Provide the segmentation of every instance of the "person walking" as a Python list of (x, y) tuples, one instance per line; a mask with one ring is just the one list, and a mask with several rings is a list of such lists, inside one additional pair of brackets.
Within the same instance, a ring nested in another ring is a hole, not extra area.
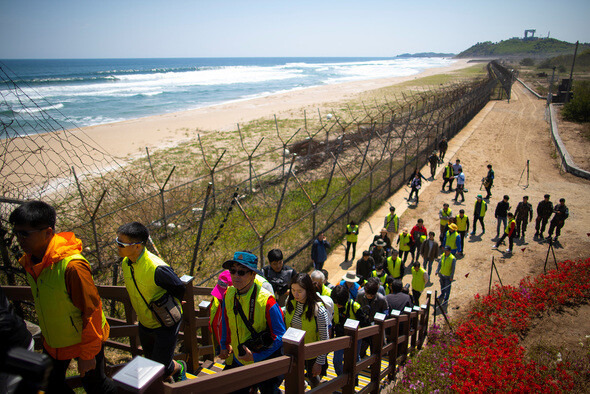
[(275, 298), (280, 306), (284, 306), (288, 295), (289, 286), (293, 277), (297, 275), (296, 270), (289, 266), (284, 265), (283, 258), (283, 252), (279, 249), (272, 249), (267, 254), (269, 265), (263, 267), (264, 278), (271, 284)]
[(545, 194), (543, 200), (538, 203), (537, 210), (537, 216), (535, 226), (535, 233), (534, 238), (539, 238), (543, 239), (543, 233), (547, 224), (547, 223), (553, 212), (553, 204), (550, 200), (550, 194)]
[(377, 240), (382, 240), (386, 243), (383, 247), (387, 250), (391, 248), (391, 240), (388, 235), (387, 228), (382, 228), (379, 235), (375, 235), (372, 243), (369, 250), (373, 250), (376, 245)]
[(447, 246), (444, 248), (444, 252), (440, 259), (435, 275), (438, 275), (440, 280), (441, 294), (439, 297), (439, 301), (443, 308), (446, 307), (450, 297), (451, 287), (453, 280), (456, 267), (456, 260), (455, 256), (451, 252), (451, 248)]
[(399, 230), (399, 219), (395, 212), (395, 207), (391, 206), (389, 207), (390, 213), (385, 217), (384, 222), (384, 227), (387, 231), (387, 235), (392, 241)]
[(402, 279), (405, 273), (405, 266), (401, 259), (398, 256), (398, 251), (392, 248), (391, 255), (387, 259), (384, 268), (387, 272), (387, 274), (391, 276), (395, 279)]
[(500, 227), (503, 223), (502, 231), (506, 229), (508, 212), (510, 210), (510, 206), (508, 202), (509, 200), (509, 196), (504, 194), (503, 200), (498, 203), (496, 207), (495, 213), (495, 217), (497, 220), (497, 229), (496, 238), (500, 238)]
[(419, 262), (417, 260), (412, 266), (411, 270), (412, 276), (412, 283), (411, 281), (412, 289), (413, 303), (418, 306), (421, 294), (425, 288), (427, 283), (429, 283), (429, 276), (426, 272), (424, 268), (421, 267)]
[(492, 196), (491, 189), (493, 185), (495, 174), (490, 163), (487, 166), (488, 171), (486, 176), (483, 180), (484, 187), (487, 193), (485, 198), (486, 200), (490, 198)]
[(514, 216), (510, 211), (507, 215), (508, 215), (508, 222), (506, 227), (502, 236), (494, 245), (491, 249), (497, 249), (502, 242), (507, 236), (509, 240), (509, 248), (505, 250), (507, 254), (512, 254), (513, 250), (513, 240), (516, 234), (516, 225), (515, 221)]
[(354, 220), (351, 220), (349, 224), (346, 227), (346, 240), (347, 242), (345, 256), (345, 261), (349, 261), (348, 257), (349, 255), (349, 251), (352, 245), (352, 256), (351, 260), (354, 261), (356, 254), (356, 246), (358, 239), (359, 230), (359, 226), (355, 222)]
[(375, 267), (375, 262), (369, 251), (363, 251), (362, 256), (356, 263), (356, 275), (360, 278), (359, 282), (361, 286), (365, 283), (368, 278), (371, 277), (371, 274)]
[(569, 210), (565, 203), (565, 199), (561, 198), (558, 203), (554, 208), (555, 213), (550, 223), (548, 234), (548, 239), (551, 239), (554, 228), (556, 232), (556, 235), (553, 241), (557, 241), (559, 236), (561, 235), (561, 230), (564, 225), (565, 220), (569, 217)]
[(458, 198), (460, 194), (462, 199), (461, 202), (464, 202), (465, 200), (464, 196), (465, 176), (462, 171), (462, 167), (458, 169), (458, 174), (453, 177), (458, 180), (457, 181), (456, 194), (454, 200), (456, 202), (458, 202)]
[(464, 209), (460, 209), (459, 214), (455, 219), (458, 233), (460, 238), (461, 244), (460, 251), (463, 256), (465, 252), (466, 236), (469, 230), (470, 222), (469, 224), (469, 219), (465, 214)]
[(449, 192), (452, 191), (452, 182), (454, 179), (452, 163), (450, 162), (444, 167), (443, 172), (443, 182), (442, 186), (441, 191), (445, 191), (445, 186), (448, 182), (449, 184)]
[[(317, 294), (311, 279), (307, 273), (300, 273), (293, 278), (290, 285), (291, 291), (287, 300), (285, 311), (285, 324), (286, 328), (291, 327), (305, 331), (304, 343), (306, 344), (329, 339), (328, 327), (331, 323), (328, 319), (328, 313), (319, 295)], [(306, 376), (312, 388), (316, 387), (320, 382), (321, 377), (326, 375), (327, 367), (326, 353), (313, 358), (304, 360)]]
[(315, 270), (321, 270), (327, 258), (328, 254), (328, 249), (330, 248), (330, 244), (326, 239), (324, 232), (320, 232), (317, 237), (313, 242), (311, 250), (311, 257)]
[(42, 201), (28, 201), (14, 209), (9, 217), (9, 223), (24, 254), (18, 262), (24, 268), (26, 279), (30, 286), (43, 340), (43, 353), (49, 357), (52, 367), (47, 382), (46, 393), (74, 393), (66, 382), (66, 372), (72, 359), (77, 359), (77, 370), (81, 377), (81, 383), (87, 393), (116, 393), (117, 390), (112, 380), (105, 376), (104, 345), (109, 335), (109, 325), (103, 312), (101, 299), (93, 279), (90, 265), (82, 253), (82, 242), (71, 232), (56, 233), (55, 228), (57, 216), (54, 207)]
[(528, 201), (528, 196), (524, 196), (523, 201), (518, 204), (515, 210), (516, 230), (515, 238), (520, 238), (524, 241), (528, 222), (532, 221), (533, 215), (533, 210), (532, 206)]
[(398, 237), (396, 245), (399, 245), (399, 251), (402, 259), (402, 263), (405, 265), (412, 246), (413, 240), (407, 229), (408, 228), (404, 228)]
[(420, 255), (421, 245), (427, 238), (428, 232), (423, 223), (423, 219), (419, 218), (416, 225), (411, 229), (410, 234), (414, 242), (413, 247), (411, 251), (412, 258), (412, 262), (419, 260)]
[(483, 199), (481, 194), (476, 196), (476, 201), (474, 206), (474, 210), (473, 229), (470, 235), (475, 235), (476, 231), (477, 223), (479, 221), (482, 227), (482, 234), (485, 234), (485, 227), (484, 220), (485, 214), (487, 210), (487, 203)]
[(416, 173), (410, 183), (411, 189), (410, 195), (408, 197), (408, 202), (410, 202), (412, 198), (413, 195), (415, 195), (415, 205), (418, 205), (419, 201), (419, 191), (421, 188), (421, 181), (420, 174)]
[(438, 167), (439, 159), (435, 150), (431, 154), (428, 159), (430, 167), (431, 179), (434, 180), (435, 175), (437, 167)]
[(448, 203), (444, 203), (443, 208), (439, 211), (440, 227), (440, 235), (439, 237), (441, 244), (444, 237), (446, 230), (447, 224), (448, 226), (449, 221), (452, 217), (452, 211), (450, 208)]
[[(281, 309), (272, 294), (255, 281), (256, 275), (262, 275), (258, 268), (258, 259), (256, 255), (244, 251), (234, 252), (233, 258), (224, 262), (222, 267), (229, 270), (232, 280), (232, 286), (228, 287), (222, 305), (223, 312), (222, 325), (222, 336), (220, 340), (220, 358), (226, 360), (231, 357), (231, 362), (226, 362), (225, 370), (282, 356), (282, 338), (286, 330), (283, 314)], [(235, 392), (241, 394), (248, 394), (257, 387), (262, 394), (274, 394), (279, 392), (280, 378), (274, 377), (255, 385)], [(260, 341), (252, 341), (254, 336), (260, 337)]]
[(169, 303), (181, 311), (181, 303), (185, 290), (185, 286), (170, 266), (157, 256), (147, 250), (146, 245), (149, 239), (149, 231), (144, 225), (138, 222), (132, 222), (120, 226), (117, 231), (117, 237), (115, 241), (118, 247), (119, 256), (123, 258), (121, 265), (124, 281), (132, 306), (137, 314), (139, 338), (146, 358), (163, 364), (165, 368), (164, 377), (172, 377), (174, 381), (186, 380), (186, 364), (183, 360), (175, 361), (173, 357), (182, 318), (175, 322), (164, 322), (153, 310), (153, 304)]
[(445, 235), (442, 243), (443, 247), (447, 247), (447, 246), (451, 248), (451, 252), (455, 255), (462, 253), (462, 241), (461, 237), (458, 232), (458, 227), (454, 222), (448, 225), (448, 230)]
[(428, 239), (422, 243), (421, 248), (421, 253), (424, 259), (423, 266), (426, 270), (427, 267), (427, 272), (430, 278), (433, 262), (439, 255), (439, 245), (435, 238), (435, 233), (431, 231), (428, 235)]
[(222, 324), (221, 326), (223, 312), (220, 307), (225, 295), (227, 288), (232, 285), (230, 271), (226, 270), (220, 273), (217, 283), (211, 292), (212, 297), (209, 308), (209, 329), (212, 335), (214, 349), (215, 351), (215, 355), (219, 355), (220, 351), (220, 344), (219, 346), (222, 330)]
[(438, 145), (440, 161), (442, 162), (444, 159), (444, 157), (448, 148), (448, 143), (446, 138), (444, 136), (439, 143)]

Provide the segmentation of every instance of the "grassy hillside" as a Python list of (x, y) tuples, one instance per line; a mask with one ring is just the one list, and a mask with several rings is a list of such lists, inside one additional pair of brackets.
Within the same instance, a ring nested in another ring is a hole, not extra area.
[[(487, 57), (515, 56), (546, 57), (564, 54), (573, 54), (575, 46), (575, 44), (570, 43), (551, 38), (532, 40), (525, 40), (518, 38), (513, 38), (495, 43), (489, 41), (476, 44), (456, 56), (458, 58)], [(578, 51), (583, 51), (590, 48), (590, 43), (580, 44)]]

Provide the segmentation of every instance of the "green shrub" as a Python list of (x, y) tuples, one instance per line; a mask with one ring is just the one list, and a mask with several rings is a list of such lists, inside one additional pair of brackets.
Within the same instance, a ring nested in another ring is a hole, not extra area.
[(574, 95), (572, 100), (564, 106), (562, 113), (563, 117), (567, 120), (577, 122), (590, 122), (590, 81), (579, 81), (574, 84), (573, 91)]
[(532, 58), (524, 58), (520, 61), (520, 65), (523, 66), (527, 67), (534, 66), (535, 62)]

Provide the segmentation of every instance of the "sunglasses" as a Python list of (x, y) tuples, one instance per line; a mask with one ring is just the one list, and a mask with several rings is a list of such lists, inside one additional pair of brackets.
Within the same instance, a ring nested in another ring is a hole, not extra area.
[(243, 276), (252, 271), (248, 270), (243, 270), (229, 269), (230, 274), (233, 275)]
[(123, 248), (126, 247), (134, 245), (142, 244), (142, 242), (128, 243), (127, 243), (120, 241), (118, 237), (116, 237), (115, 241), (119, 247)]
[(13, 230), (13, 234), (20, 238), (26, 238), (30, 236), (33, 233), (44, 231), (46, 228), (41, 228), (43, 229), (31, 230)]

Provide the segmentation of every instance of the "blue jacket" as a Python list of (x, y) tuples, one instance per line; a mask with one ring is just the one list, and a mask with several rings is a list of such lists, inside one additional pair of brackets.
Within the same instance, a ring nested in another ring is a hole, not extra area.
[(312, 261), (317, 262), (325, 262), (327, 259), (327, 249), (331, 246), (326, 240), (320, 241), (317, 239), (315, 239), (312, 245), (311, 255)]

